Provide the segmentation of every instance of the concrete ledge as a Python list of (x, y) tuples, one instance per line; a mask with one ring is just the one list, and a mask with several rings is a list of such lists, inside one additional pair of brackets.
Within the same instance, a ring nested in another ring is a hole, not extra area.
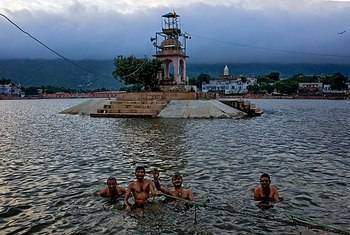
[(159, 117), (164, 118), (235, 118), (239, 118), (245, 116), (244, 113), (229, 106), (221, 103), (215, 100), (173, 100), (160, 112)]
[(105, 106), (104, 105), (110, 104), (109, 103), (110, 100), (106, 99), (90, 99), (86, 101), (84, 101), (84, 102), (67, 109), (59, 113), (62, 114), (81, 115), (89, 115), (92, 113), (97, 113), (95, 112), (99, 109), (101, 109)]

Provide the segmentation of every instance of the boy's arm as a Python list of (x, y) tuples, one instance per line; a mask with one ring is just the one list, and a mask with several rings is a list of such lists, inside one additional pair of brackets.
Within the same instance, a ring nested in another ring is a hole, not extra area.
[(127, 191), (124, 187), (120, 187), (119, 189), (120, 193), (125, 194)]
[(132, 183), (129, 183), (128, 187), (125, 193), (124, 201), (125, 203), (126, 209), (130, 209), (130, 202), (129, 204), (128, 200), (130, 196), (132, 185)]
[(259, 190), (259, 188), (255, 188), (254, 191), (254, 200), (258, 201), (261, 200), (261, 196)]
[(191, 201), (193, 201), (193, 193), (191, 189), (190, 188), (188, 194), (189, 192), (188, 197), (188, 199)]
[(275, 202), (279, 202), (280, 200), (278, 191), (276, 187), (275, 186), (273, 187), (274, 193), (274, 200)]
[(167, 189), (163, 187), (160, 187), (160, 191), (165, 194), (170, 195), (170, 190)]
[(152, 196), (156, 196), (157, 195), (157, 191), (153, 182), (154, 181), (150, 181), (150, 192)]
[(107, 197), (107, 189), (105, 188), (103, 189), (102, 189), (96, 194), (102, 197)]

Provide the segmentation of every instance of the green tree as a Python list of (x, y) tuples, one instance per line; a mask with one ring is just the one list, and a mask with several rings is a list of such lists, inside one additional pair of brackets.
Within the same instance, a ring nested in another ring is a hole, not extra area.
[(199, 89), (202, 89), (202, 85), (205, 81), (205, 83), (209, 83), (209, 82), (211, 78), (212, 77), (208, 74), (203, 73), (199, 75), (196, 80), (197, 80), (197, 84), (196, 84)]
[(243, 76), (241, 77), (240, 78), (243, 83), (246, 83), (248, 81), (247, 77)]
[(248, 91), (252, 93), (257, 94), (259, 93), (260, 89), (259, 85), (255, 84), (254, 85), (250, 85), (247, 87)]
[(268, 77), (273, 81), (279, 81), (280, 79), (280, 73), (278, 72), (272, 72), (268, 75), (266, 76)]
[(159, 87), (159, 82), (157, 78), (157, 74), (161, 71), (161, 62), (156, 59), (139, 59), (133, 56), (126, 57), (122, 56), (118, 56), (118, 57), (114, 59), (114, 63), (115, 69), (113, 72), (113, 76), (117, 79), (123, 80), (126, 85), (142, 85), (145, 90), (157, 90)]
[(274, 83), (274, 81), (268, 77), (266, 76), (259, 76), (257, 79), (257, 83), (260, 85), (264, 83), (268, 84), (269, 83)]
[(205, 81), (205, 83), (209, 83), (209, 82), (211, 78), (212, 77), (208, 74), (203, 73), (201, 74), (196, 78), (190, 78), (189, 81), (189, 85), (194, 85), (198, 87), (200, 89), (202, 89), (202, 85)]
[(278, 92), (283, 94), (287, 94), (289, 95), (297, 93), (298, 86), (298, 82), (296, 80), (289, 79), (285, 80), (278, 81), (275, 83), (275, 87)]
[(331, 89), (334, 90), (343, 90), (347, 88), (346, 81), (347, 83), (347, 79), (343, 74), (339, 73), (335, 73), (335, 74), (326, 77), (326, 83), (331, 85)]
[(26, 96), (33, 96), (38, 95), (38, 87), (30, 87), (26, 88), (23, 88), (23, 92), (24, 91)]
[(266, 93), (271, 94), (274, 90), (274, 86), (269, 83), (268, 83), (262, 82), (264, 83), (259, 84), (260, 90), (262, 93)]

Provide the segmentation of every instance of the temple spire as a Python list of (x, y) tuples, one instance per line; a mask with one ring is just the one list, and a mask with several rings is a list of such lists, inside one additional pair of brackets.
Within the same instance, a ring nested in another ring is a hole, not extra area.
[(225, 65), (224, 72), (224, 76), (229, 76), (229, 69), (227, 65)]

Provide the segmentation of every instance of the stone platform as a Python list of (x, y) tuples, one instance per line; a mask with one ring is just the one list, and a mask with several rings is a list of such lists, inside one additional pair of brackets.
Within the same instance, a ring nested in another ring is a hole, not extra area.
[(243, 112), (229, 104), (228, 105), (216, 99), (204, 100), (198, 100), (198, 95), (193, 92), (141, 92), (137, 93), (122, 93), (117, 95), (116, 99), (95, 99), (84, 102), (68, 109), (62, 112), (64, 114), (77, 114), (88, 115), (92, 117), (134, 118), (240, 118), (248, 115), (244, 112)]

